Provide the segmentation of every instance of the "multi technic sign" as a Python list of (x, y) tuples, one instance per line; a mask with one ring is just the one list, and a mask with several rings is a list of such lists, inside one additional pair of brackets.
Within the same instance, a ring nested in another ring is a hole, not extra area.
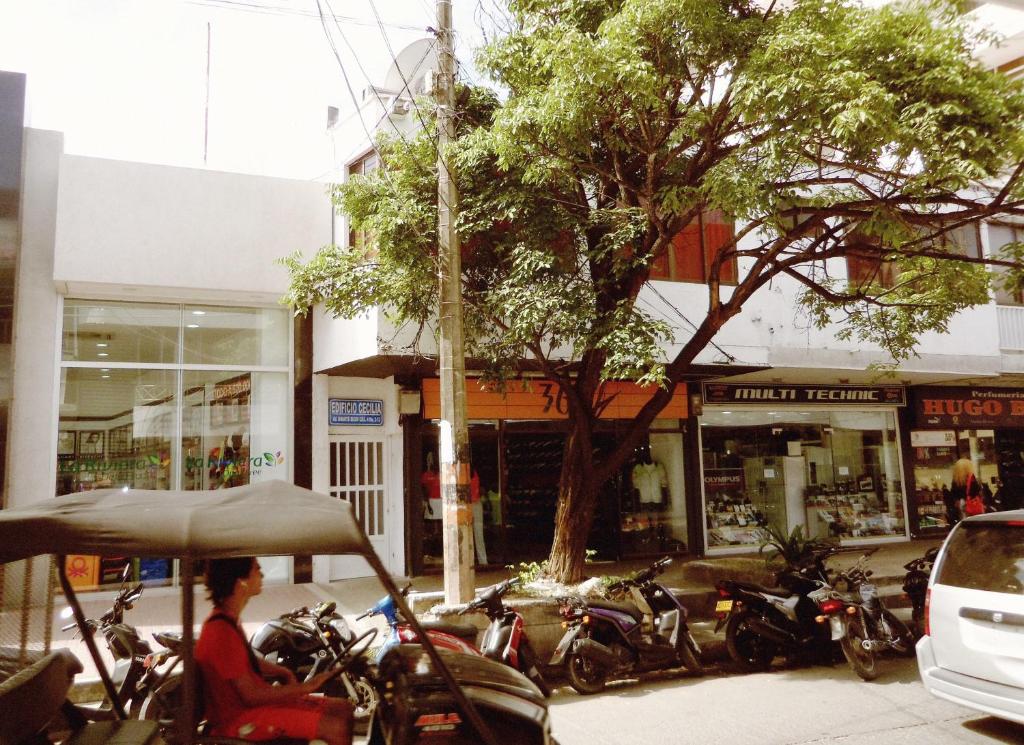
[(346, 399), (330, 398), (329, 403), (329, 426), (338, 426), (353, 425), (360, 426), (383, 426), (383, 400)]
[(905, 389), (901, 386), (848, 386), (763, 384), (753, 383), (704, 383), (702, 387), (704, 403), (738, 405), (777, 404), (809, 405), (820, 404), (851, 406), (880, 405), (895, 406), (905, 406)]

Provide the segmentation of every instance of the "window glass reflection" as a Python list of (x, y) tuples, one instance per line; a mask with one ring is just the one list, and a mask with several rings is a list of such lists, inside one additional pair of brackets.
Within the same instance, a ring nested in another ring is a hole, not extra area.
[(64, 304), (62, 359), (66, 361), (97, 362), (177, 363), (178, 336), (181, 314), (179, 306), (135, 303), (121, 303), (102, 301), (86, 301), (67, 299)]
[(285, 309), (237, 308), (221, 308), (205, 306), (186, 306), (184, 310), (184, 362), (190, 364), (276, 366), (288, 366), (288, 325), (290, 317)]

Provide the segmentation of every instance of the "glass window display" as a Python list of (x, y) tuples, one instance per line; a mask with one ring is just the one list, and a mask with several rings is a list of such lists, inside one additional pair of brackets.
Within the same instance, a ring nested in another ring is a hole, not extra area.
[(960, 458), (971, 459), (977, 479), (986, 493), (986, 501), (990, 503), (1000, 492), (1000, 455), (1014, 455), (1015, 447), (1003, 447), (1010, 438), (998, 438), (995, 430), (988, 429), (914, 431), (912, 435), (914, 480), (918, 525), (921, 530), (948, 529), (947, 504), (949, 500), (953, 464)]
[(771, 525), (787, 533), (800, 525), (806, 535), (818, 538), (862, 539), (906, 534), (905, 510), (894, 414), (890, 411), (862, 411), (706, 410), (700, 424), (706, 525), (709, 547), (756, 546), (764, 540), (764, 528)]
[[(284, 309), (198, 307), (167, 304), (139, 304), (67, 299), (65, 303), (57, 453), (56, 495), (102, 488), (118, 487), (161, 490), (225, 488), (273, 478), (289, 479), (288, 451), (290, 446), (289, 315)], [(160, 583), (172, 581), (174, 567), (166, 559), (132, 559), (135, 578)], [(288, 580), (290, 560), (276, 558), (263, 561), (265, 575), (274, 580)], [(119, 576), (127, 557), (116, 566), (100, 565), (91, 584)], [(212, 363), (224, 364), (224, 369), (213, 369)]]

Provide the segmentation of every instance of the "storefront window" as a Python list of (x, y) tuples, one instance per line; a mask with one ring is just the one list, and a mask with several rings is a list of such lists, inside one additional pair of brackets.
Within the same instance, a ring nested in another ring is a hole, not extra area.
[[(65, 301), (56, 494), (112, 487), (166, 490), (206, 490), (242, 485), (265, 479), (288, 479), (288, 461), (290, 408), (288, 354), (289, 337), (288, 314), (284, 309), (234, 309), (69, 300)], [(116, 581), (125, 563), (131, 561), (135, 578), (154, 583), (170, 582), (174, 569), (172, 562), (160, 559), (74, 557), (72, 579), (84, 587)], [(289, 579), (290, 561), (279, 556), (260, 561), (269, 581)], [(233, 367), (229, 369), (208, 369), (213, 362)]]
[[(639, 448), (634, 460), (628, 469), (629, 488), (624, 491), (621, 508), (621, 554), (627, 556), (680, 552), (685, 550), (687, 537), (684, 475), (683, 470), (683, 436), (681, 431), (651, 431), (647, 444)], [(665, 426), (669, 422), (661, 421), (657, 425)]]
[(765, 539), (765, 528), (772, 525), (787, 533), (801, 525), (805, 535), (823, 539), (832, 537), (855, 539), (905, 534), (905, 515), (894, 415), (889, 411), (752, 411), (706, 410), (701, 422), (701, 434), (706, 525), (709, 547), (758, 545)]
[(179, 306), (135, 303), (101, 303), (68, 299), (64, 305), (62, 358), (65, 362), (124, 363), (177, 363), (179, 359), (179, 333), (181, 314)]
[(992, 494), (999, 492), (1000, 478), (1000, 464), (997, 449), (996, 431), (988, 429), (966, 430), (953, 430), (915, 431), (911, 433), (915, 490), (919, 529), (925, 530), (949, 528), (947, 506), (951, 484), (953, 464), (962, 457), (971, 460), (976, 476), (984, 489), (989, 490), (986, 501), (991, 502)]

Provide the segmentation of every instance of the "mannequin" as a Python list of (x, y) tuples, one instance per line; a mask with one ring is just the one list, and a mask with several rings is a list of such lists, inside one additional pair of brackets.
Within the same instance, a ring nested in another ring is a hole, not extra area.
[(425, 513), (426, 519), (437, 520), (442, 519), (441, 490), (440, 476), (434, 467), (434, 454), (430, 451), (426, 456), (426, 468), (421, 476), (421, 484), (423, 488), (423, 495), (426, 502)]
[(664, 466), (653, 461), (649, 447), (643, 445), (638, 454), (638, 459), (631, 472), (632, 484), (638, 495), (640, 509), (659, 508), (664, 505), (664, 491), (667, 486), (667, 474)]

